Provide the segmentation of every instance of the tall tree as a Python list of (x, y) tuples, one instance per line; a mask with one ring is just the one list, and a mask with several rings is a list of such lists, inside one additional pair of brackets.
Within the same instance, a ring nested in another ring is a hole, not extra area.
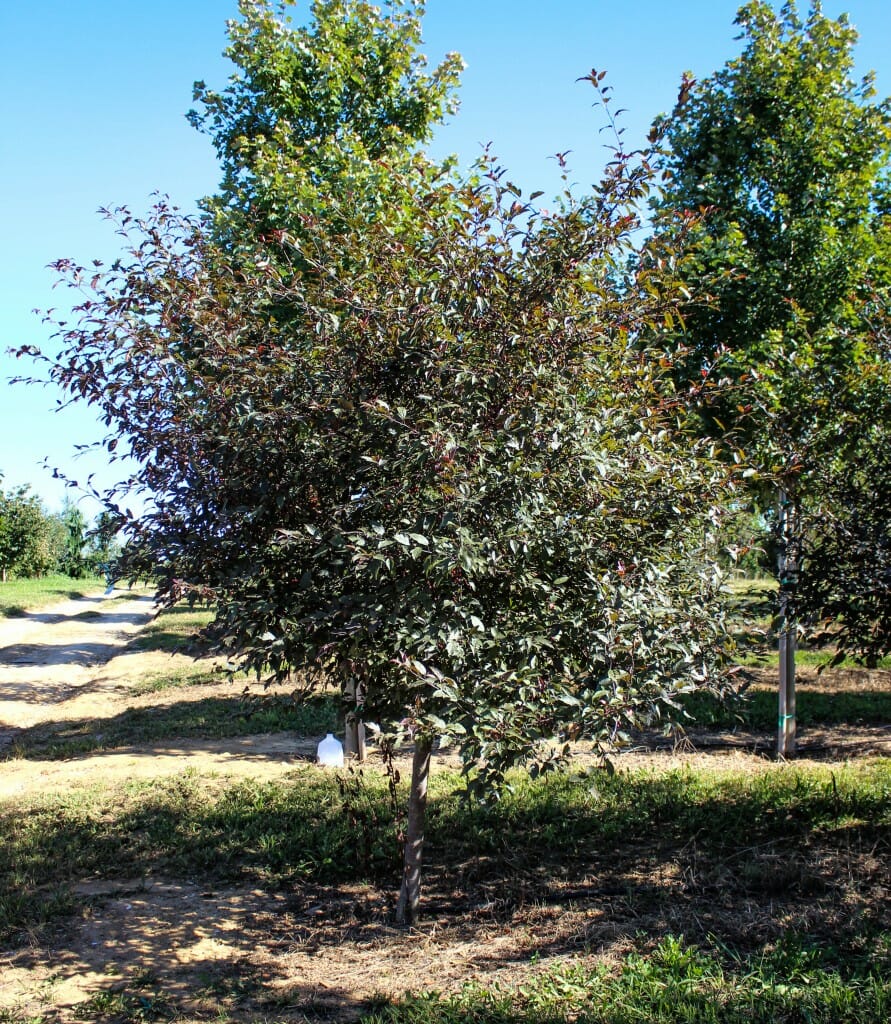
[[(872, 75), (853, 81), (853, 49), (857, 36), (844, 15), (836, 21), (824, 16), (818, 3), (803, 20), (790, 2), (777, 14), (762, 0), (742, 6), (736, 18), (746, 41), (742, 54), (700, 84), (685, 78), (676, 111), (662, 126), (667, 149), (661, 162), (669, 181), (656, 210), (667, 218), (679, 210), (707, 209), (699, 226), (698, 300), (686, 310), (687, 376), (696, 377), (720, 355), (728, 372), (756, 373), (765, 379), (760, 393), (775, 407), (796, 402), (797, 368), (810, 369), (817, 361), (826, 376), (858, 356), (862, 339), (844, 328), (857, 327), (876, 283), (888, 285), (891, 268), (891, 228), (885, 199), (891, 139), (891, 108), (887, 99), (876, 103)], [(729, 403), (724, 415), (742, 429), (747, 427)], [(707, 291), (713, 301), (700, 301)]]
[(381, 7), (359, 0), (313, 0), (309, 26), (294, 28), (285, 14), (295, 1), (240, 0), (241, 20), (229, 24), (230, 44), (226, 53), (236, 68), (225, 91), (214, 91), (201, 82), (195, 84), (196, 109), (189, 114), (191, 122), (213, 140), (224, 174), (217, 194), (204, 200), (217, 228), (231, 243), (283, 230), (296, 231), (310, 210), (337, 220), (340, 205), (370, 204), (372, 208), (386, 196), (386, 180), (380, 177), (391, 165), (405, 160), (431, 137), (433, 128), (457, 108), (455, 89), (463, 62), (451, 53), (430, 73), (420, 49), (424, 0), (387, 0)]
[[(827, 554), (839, 541), (855, 508), (828, 508), (841, 492), (832, 474), (847, 470), (837, 457), (840, 433), (868, 392), (857, 380), (883, 374), (891, 263), (891, 221), (887, 199), (891, 114), (888, 100), (876, 101), (871, 74), (857, 82), (853, 77), (853, 49), (857, 36), (845, 17), (830, 20), (816, 3), (803, 18), (791, 2), (778, 13), (762, 0), (743, 5), (736, 18), (745, 39), (742, 54), (699, 84), (686, 76), (674, 115), (658, 124), (666, 147), (661, 162), (668, 183), (655, 208), (660, 229), (670, 234), (680, 210), (702, 210), (688, 285), (693, 298), (683, 311), (685, 331), (673, 354), (678, 381), (713, 377), (732, 384), (704, 408), (705, 435), (722, 436), (729, 428), (759, 468), (757, 498), (786, 547), (778, 568), (785, 642), (790, 642), (797, 609), (816, 617), (846, 615), (836, 564)], [(845, 445), (850, 465), (875, 465), (874, 436), (858, 430), (858, 446)], [(880, 597), (872, 603), (872, 617), (887, 614)], [(771, 508), (777, 487), (782, 497), (780, 514)], [(861, 603), (857, 630), (867, 625)], [(830, 590), (838, 600), (820, 603)]]
[(71, 499), (66, 499), (60, 516), (60, 520), (65, 532), (64, 549), (60, 563), (60, 570), (72, 578), (81, 578), (87, 573), (88, 563), (86, 556), (87, 534), (87, 521), (81, 509)]

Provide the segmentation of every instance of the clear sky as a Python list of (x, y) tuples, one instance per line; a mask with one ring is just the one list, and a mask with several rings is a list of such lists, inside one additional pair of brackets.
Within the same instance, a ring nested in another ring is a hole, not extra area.
[[(218, 177), (212, 148), (185, 120), (196, 78), (223, 87), (231, 68), (223, 58), (226, 19), (237, 16), (237, 0), (46, 0), (31, 4), (0, 0), (0, 87), (3, 132), (0, 155), (0, 353), (15, 344), (48, 344), (48, 332), (32, 309), (64, 308), (66, 293), (54, 290), (48, 264), (59, 257), (113, 259), (118, 250), (112, 229), (96, 212), (100, 207), (125, 204), (138, 214), (151, 206), (153, 192), (167, 193), (184, 209), (214, 190)], [(553, 153), (570, 149), (574, 180), (582, 187), (597, 179), (604, 157), (603, 120), (590, 85), (575, 81), (594, 67), (606, 71), (630, 141), (642, 140), (654, 115), (672, 108), (682, 70), (703, 78), (737, 53), (736, 0), (639, 0), (635, 3), (593, 0), (428, 0), (424, 49), (433, 62), (452, 49), (466, 60), (459, 114), (436, 137), (436, 152), (456, 152), (466, 164), (490, 141), (513, 180), (526, 190), (558, 188)], [(52, 412), (58, 395), (48, 389), (7, 384), (9, 376), (32, 369), (0, 354), (0, 487), (30, 483), (52, 510), (60, 506), (64, 490), (41, 465), (44, 458), (81, 479), (94, 470), (100, 482), (113, 479), (101, 463), (73, 462), (74, 447), (102, 434), (90, 411)], [(824, 13), (834, 17), (846, 10), (862, 36), (857, 52), (858, 73), (875, 69), (880, 96), (891, 94), (891, 2), (887, 0), (825, 0)], [(300, 0), (292, 14), (305, 17), (309, 0)]]

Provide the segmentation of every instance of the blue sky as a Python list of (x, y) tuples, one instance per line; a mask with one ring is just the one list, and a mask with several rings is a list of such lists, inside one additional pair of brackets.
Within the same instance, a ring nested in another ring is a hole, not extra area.
[[(63, 308), (68, 296), (53, 289), (52, 259), (109, 260), (118, 252), (114, 233), (96, 212), (100, 207), (124, 204), (139, 213), (149, 208), (154, 191), (166, 193), (184, 209), (215, 188), (218, 176), (211, 146), (186, 123), (194, 79), (222, 87), (231, 69), (223, 57), (226, 19), (237, 16), (237, 0), (45, 0), (38, 4), (0, 4), (0, 61), (3, 137), (0, 152), (0, 351), (16, 344), (48, 344), (48, 332), (32, 309)], [(606, 71), (630, 141), (642, 139), (654, 115), (671, 108), (682, 70), (703, 78), (736, 53), (735, 0), (639, 0), (635, 4), (601, 0), (428, 0), (424, 48), (432, 62), (454, 49), (466, 59), (459, 115), (439, 132), (434, 148), (441, 153), (454, 152), (469, 163), (489, 141), (513, 180), (526, 189), (557, 189), (554, 153), (570, 149), (574, 179), (581, 187), (596, 179), (604, 158), (603, 119), (590, 86), (575, 80), (593, 67)], [(61, 504), (64, 489), (41, 465), (43, 458), (82, 479), (94, 471), (100, 484), (113, 478), (101, 462), (74, 462), (74, 445), (93, 441), (102, 431), (88, 409), (53, 413), (57, 395), (49, 389), (8, 385), (8, 377), (31, 368), (0, 355), (0, 488), (29, 483), (53, 510)], [(891, 4), (886, 0), (850, 0), (846, 3), (824, 2), (824, 12), (833, 17), (846, 10), (862, 36), (857, 52), (858, 71), (876, 70), (879, 95), (891, 95)], [(294, 10), (295, 19), (305, 15), (309, 3), (301, 0)]]

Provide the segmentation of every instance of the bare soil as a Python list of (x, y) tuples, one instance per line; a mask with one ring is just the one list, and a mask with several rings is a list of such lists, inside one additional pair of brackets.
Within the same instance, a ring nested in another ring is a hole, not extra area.
[[(207, 889), (200, 879), (87, 879), (77, 888), (84, 905), (81, 915), (35, 932), (21, 947), (0, 955), (0, 1021), (176, 1018), (352, 1021), (374, 999), (430, 989), (456, 991), (469, 981), (516, 983), (533, 972), (582, 958), (617, 959), (644, 933), (683, 932), (691, 939), (715, 933), (757, 943), (791, 926), (826, 931), (867, 911), (864, 892), (890, 899), (877, 853), (853, 844), (843, 854), (833, 853), (832, 877), (850, 878), (850, 885), (830, 903), (809, 897), (786, 898), (778, 891), (754, 892), (741, 911), (739, 900), (721, 896), (721, 867), (680, 859), (611, 863), (608, 851), (593, 851), (588, 875), (541, 883), (519, 865), (514, 880), (477, 878), (469, 866), (461, 893), (453, 891), (454, 879), (429, 874), (426, 884), (428, 913), (421, 927), (408, 933), (391, 927), (392, 895), (369, 886), (277, 892), (231, 887)], [(45, 722), (115, 715), (131, 707), (233, 692), (230, 684), (135, 696), (137, 681), (185, 657), (136, 650), (131, 641), (154, 615), (150, 598), (115, 595), (67, 602), (16, 620), (0, 620), (0, 758), (20, 730)], [(97, 752), (63, 761), (8, 760), (0, 763), (0, 800), (34, 799), (45, 793), (119, 779), (170, 775), (189, 770), (224, 778), (279, 778), (312, 757), (317, 739), (282, 734), (220, 740), (189, 740)], [(768, 771), (772, 737), (754, 734), (692, 732), (681, 741), (643, 736), (618, 762), (632, 768), (644, 763), (710, 765), (745, 773)], [(830, 760), (891, 754), (891, 729), (853, 728), (809, 731), (802, 736), (802, 757)], [(862, 674), (836, 673), (833, 678), (803, 671), (802, 686), (864, 686)], [(749, 859), (765, 877), (789, 869), (772, 850), (752, 850)], [(827, 852), (816, 848), (791, 868), (818, 879)], [(870, 677), (869, 686), (891, 687), (891, 672)], [(101, 1012), (97, 998), (118, 1002)]]

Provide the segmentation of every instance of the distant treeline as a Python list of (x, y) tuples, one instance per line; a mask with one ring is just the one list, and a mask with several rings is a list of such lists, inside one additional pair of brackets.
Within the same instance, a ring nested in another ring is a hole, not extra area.
[(75, 578), (102, 573), (107, 565), (120, 551), (115, 537), (116, 530), (107, 513), (101, 513), (91, 525), (74, 502), (67, 499), (60, 513), (50, 513), (27, 485), (7, 490), (0, 489), (0, 580), (5, 582), (9, 577), (31, 578), (53, 573), (62, 573)]

